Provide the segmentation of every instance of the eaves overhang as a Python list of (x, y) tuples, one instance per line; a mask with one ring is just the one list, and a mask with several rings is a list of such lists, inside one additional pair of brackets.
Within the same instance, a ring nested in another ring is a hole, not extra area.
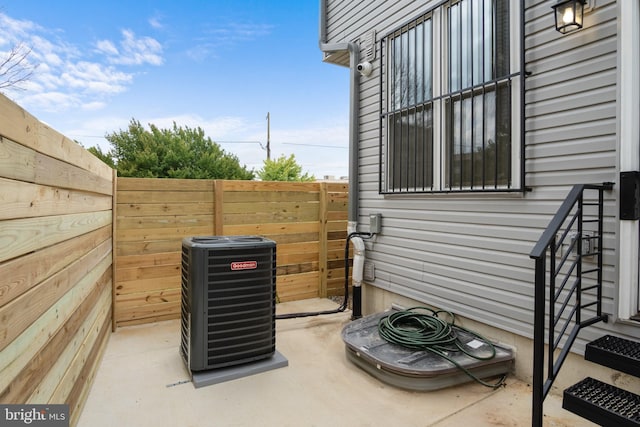
[(345, 67), (350, 67), (350, 55), (348, 49), (336, 51), (327, 52), (327, 51), (323, 52), (323, 62), (337, 65)]

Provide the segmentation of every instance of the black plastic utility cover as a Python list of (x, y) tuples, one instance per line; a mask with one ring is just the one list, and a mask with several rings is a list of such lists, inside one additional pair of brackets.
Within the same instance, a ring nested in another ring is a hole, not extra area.
[(626, 171), (620, 173), (620, 220), (636, 220), (640, 219), (640, 172), (636, 171)]

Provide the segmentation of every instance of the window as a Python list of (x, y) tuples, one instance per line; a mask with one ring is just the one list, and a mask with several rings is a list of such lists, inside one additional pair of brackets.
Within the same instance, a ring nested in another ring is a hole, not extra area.
[(511, 69), (519, 41), (509, 37), (519, 25), (510, 18), (514, 15), (508, 0), (451, 0), (384, 37), (382, 43), (382, 89), (380, 189), (384, 193), (400, 193), (468, 191), (504, 191), (518, 189), (520, 185), (520, 144), (513, 143), (519, 139), (519, 91), (515, 81), (521, 77)]

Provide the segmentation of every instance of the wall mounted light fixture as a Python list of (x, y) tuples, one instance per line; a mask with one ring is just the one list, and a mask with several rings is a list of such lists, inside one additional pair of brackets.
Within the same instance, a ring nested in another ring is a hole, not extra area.
[(563, 34), (566, 34), (579, 29), (583, 28), (583, 17), (586, 0), (559, 0), (556, 4), (551, 7), (554, 9), (555, 21), (555, 26), (556, 30)]

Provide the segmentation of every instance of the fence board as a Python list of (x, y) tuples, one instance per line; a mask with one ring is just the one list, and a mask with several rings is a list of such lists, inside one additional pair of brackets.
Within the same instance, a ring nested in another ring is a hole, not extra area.
[(299, 242), (293, 243), (288, 243), (282, 244), (277, 247), (277, 256), (286, 255), (298, 255), (306, 253), (317, 254), (319, 249), (319, 244), (318, 239), (314, 241)]
[(55, 216), (0, 221), (0, 261), (11, 259), (37, 250), (90, 232), (97, 229), (111, 224), (111, 211), (85, 213)]
[(300, 262), (295, 264), (287, 265), (277, 265), (277, 275), (280, 276), (296, 274), (310, 272), (315, 271), (319, 271), (319, 267), (320, 263), (315, 261), (304, 263)]
[(212, 205), (209, 203), (186, 203), (124, 203), (118, 204), (118, 218), (155, 216), (168, 215), (184, 215), (185, 211), (193, 215), (210, 215), (212, 212)]
[(116, 282), (136, 281), (142, 279), (152, 279), (170, 276), (180, 276), (180, 266), (178, 262), (173, 264), (163, 265), (145, 266), (126, 268), (120, 266), (116, 274)]
[(128, 268), (146, 267), (168, 265), (175, 265), (181, 263), (181, 252), (177, 251), (176, 252), (156, 253), (141, 255), (123, 256), (119, 257), (119, 268), (127, 269)]
[(174, 301), (152, 304), (148, 304), (123, 308), (119, 308), (117, 312), (116, 319), (118, 325), (121, 326), (146, 323), (159, 321), (157, 319), (167, 319), (178, 318), (180, 314), (180, 304)]
[(118, 184), (118, 191), (140, 191), (144, 192), (148, 191), (195, 192), (212, 193), (215, 180), (208, 180), (204, 179), (200, 180), (186, 179), (160, 179), (138, 178), (120, 178)]
[(5, 179), (0, 179), (0, 186), (6, 195), (0, 205), (0, 220), (22, 218), (26, 218), (88, 212), (99, 210), (111, 210), (112, 197), (79, 191), (70, 190), (18, 181)]
[(276, 241), (279, 245), (298, 243), (311, 244), (319, 240), (319, 232), (312, 232), (306, 233), (300, 232), (302, 233), (290, 234), (274, 234), (270, 235), (270, 238)]
[(319, 201), (319, 193), (315, 191), (310, 191), (308, 189), (305, 191), (285, 191), (281, 190), (273, 191), (227, 191), (225, 194), (225, 201), (231, 204), (252, 203), (269, 202), (273, 203), (297, 201), (298, 203), (317, 202)]
[(313, 252), (299, 253), (295, 252), (289, 254), (277, 253), (277, 265), (287, 265), (300, 263), (315, 262), (319, 261), (318, 260), (317, 252)]
[(183, 206), (183, 215), (159, 215), (139, 217), (140, 216), (120, 216), (117, 220), (117, 227), (124, 230), (157, 228), (178, 227), (210, 227), (213, 221), (213, 215), (184, 215), (184, 205)]
[(194, 236), (211, 234), (211, 225), (172, 227), (170, 224), (168, 228), (160, 228), (130, 229), (118, 228), (116, 237), (118, 242), (141, 241), (147, 242), (157, 240), (173, 240), (175, 239), (180, 241), (186, 236)]
[(258, 192), (319, 192), (319, 183), (290, 182), (248, 181), (225, 181), (225, 192), (229, 192), (240, 191), (249, 192), (253, 191)]
[[(164, 191), (160, 190), (154, 191), (143, 191), (125, 190), (119, 189), (116, 199), (118, 204), (131, 203), (161, 203), (165, 202), (176, 203), (213, 203), (213, 193), (209, 192), (174, 191)], [(161, 181), (167, 181), (165, 178)], [(119, 183), (122, 180), (118, 179)]]
[(166, 289), (135, 293), (123, 295), (119, 295), (117, 299), (119, 306), (123, 311), (129, 308), (136, 308), (145, 307), (145, 306), (171, 302), (180, 305), (181, 292), (180, 287), (176, 289)]
[(170, 305), (167, 305), (165, 310), (158, 310), (157, 314), (149, 313), (145, 313), (139, 318), (133, 317), (135, 316), (130, 316), (126, 319), (120, 319), (117, 325), (124, 326), (132, 326), (151, 323), (160, 322), (179, 318), (180, 315), (179, 306), (177, 308), (177, 312), (173, 304)]
[[(181, 240), (175, 239), (174, 240), (158, 241), (117, 242), (116, 251), (117, 257), (124, 256), (133, 256), (141, 254), (150, 254), (166, 252), (181, 251), (182, 244)], [(212, 232), (207, 234), (213, 234)]]
[(161, 289), (178, 289), (181, 285), (181, 277), (179, 273), (175, 275), (170, 275), (158, 278), (143, 278), (132, 281), (123, 281), (117, 282), (115, 292), (117, 301), (118, 296), (121, 295), (131, 294), (141, 292), (152, 292)]
[(316, 222), (305, 222), (303, 223), (278, 223), (256, 224), (224, 225), (224, 235), (241, 235), (243, 234), (268, 236), (275, 236), (283, 234), (294, 234), (314, 232), (319, 232), (319, 224)]
[(46, 184), (62, 188), (88, 191), (108, 195), (112, 195), (113, 188), (112, 181), (112, 177), (106, 178), (101, 177), (79, 167), (57, 159), (52, 158), (40, 153), (36, 153), (36, 166), (35, 183)]

